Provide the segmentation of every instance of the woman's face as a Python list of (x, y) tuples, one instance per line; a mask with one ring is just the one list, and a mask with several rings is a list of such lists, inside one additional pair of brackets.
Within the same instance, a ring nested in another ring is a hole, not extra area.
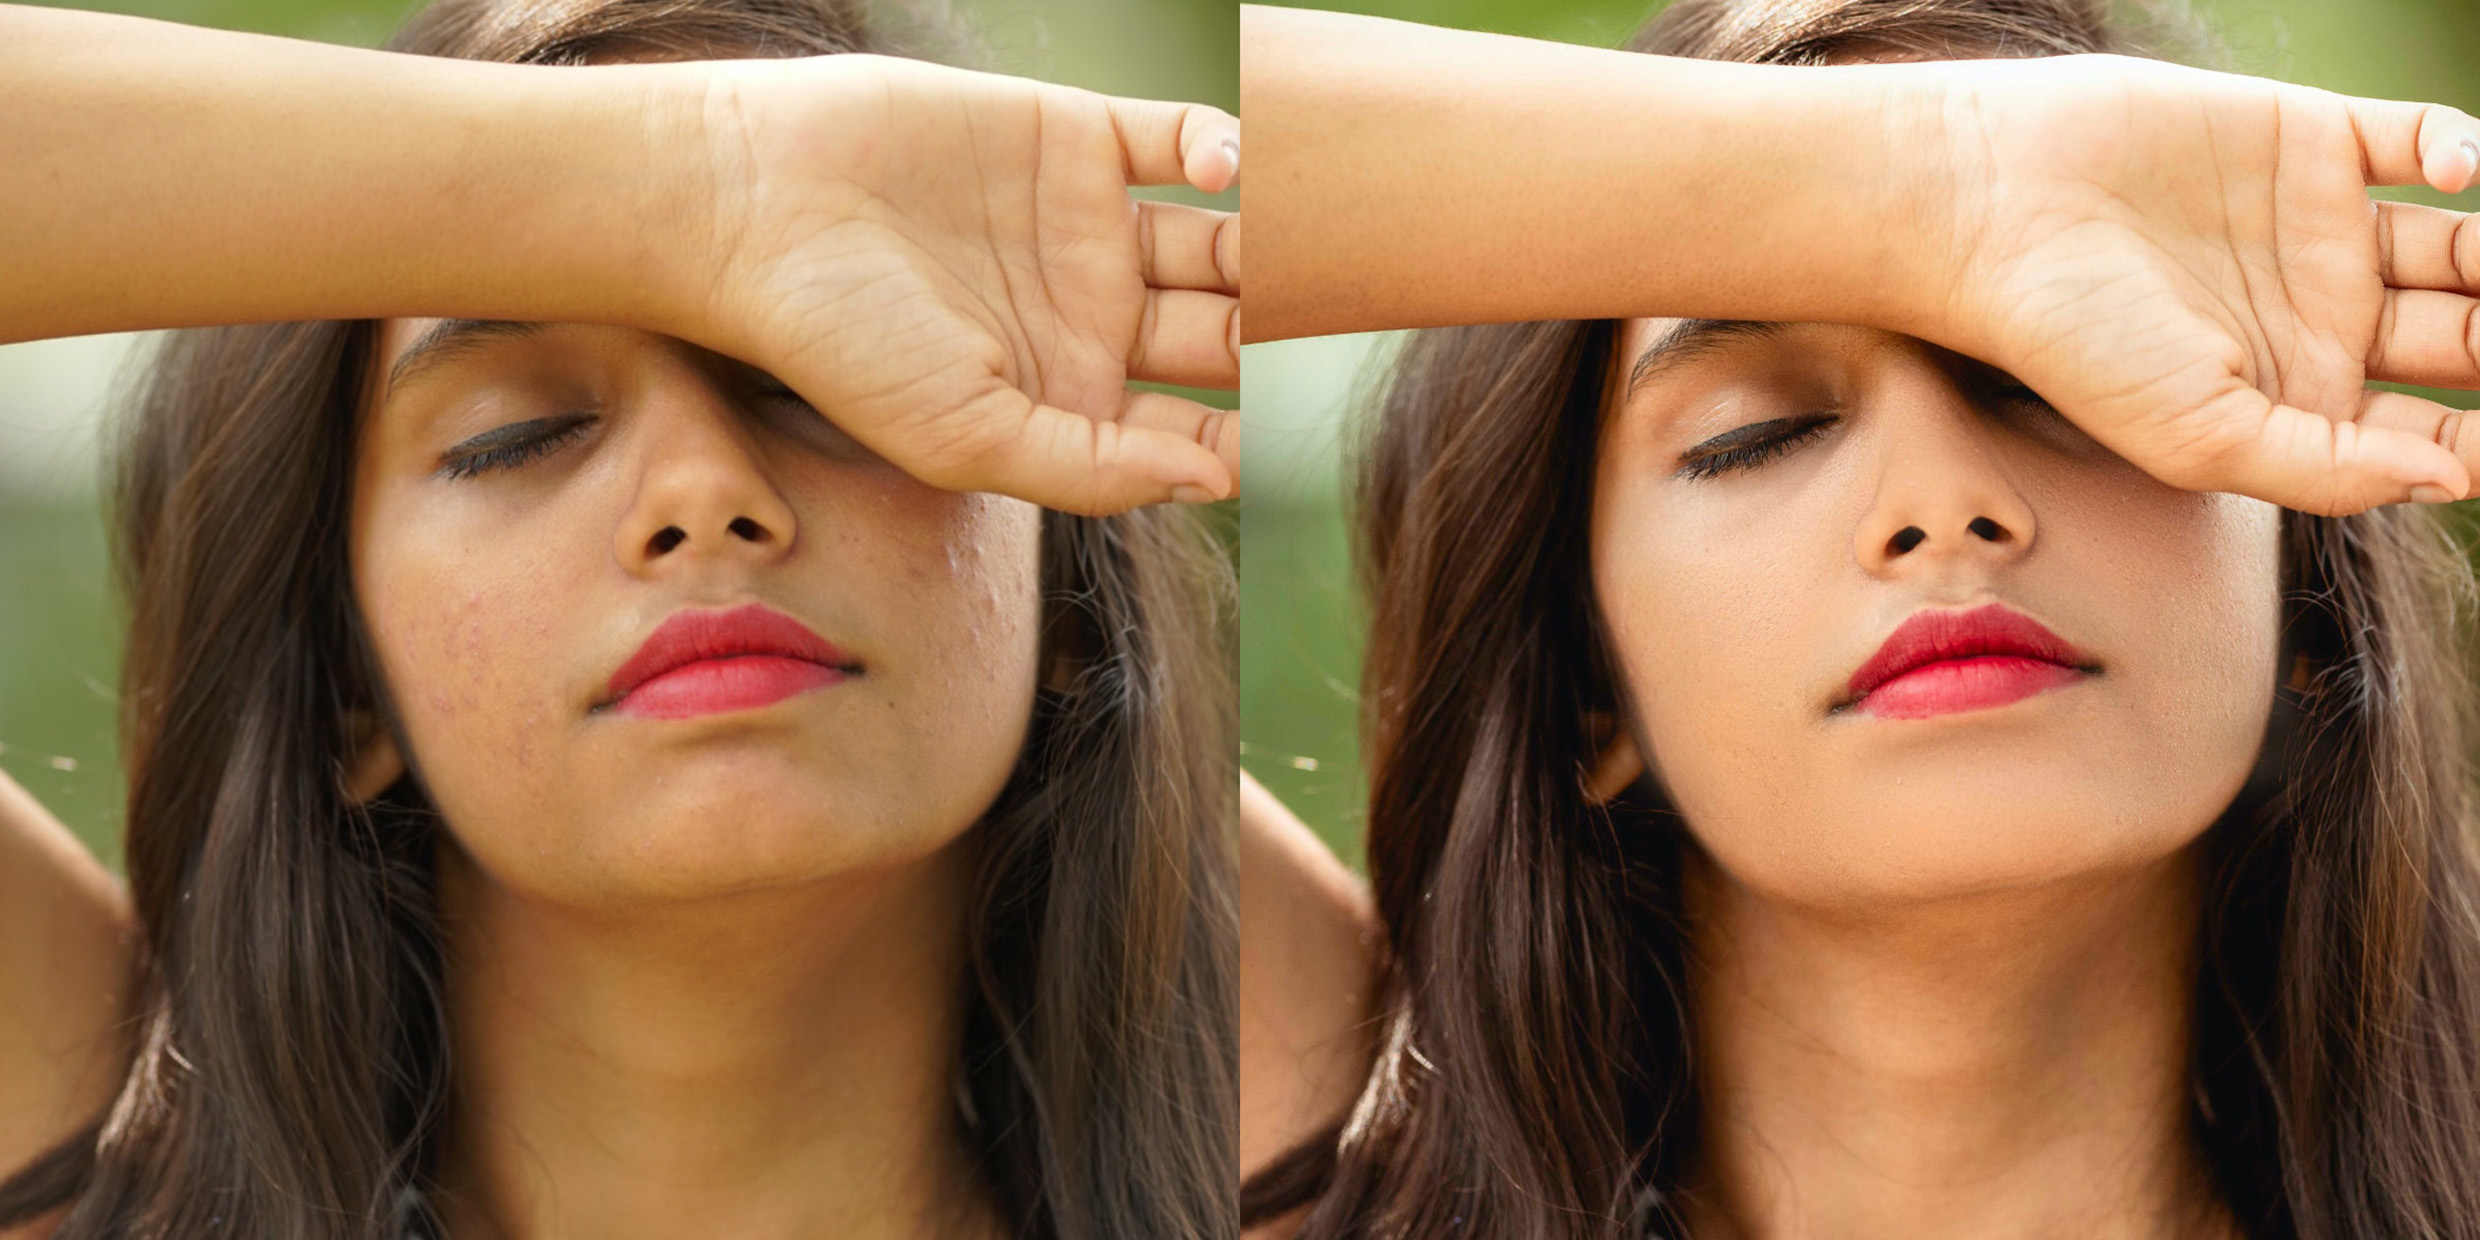
[[(2169, 488), (2104, 449), (2002, 373), (1904, 336), (1844, 326), (1710, 324), (1648, 319), (1625, 325), (1598, 455), (1591, 556), (1596, 592), (1631, 707), (1631, 723), (1657, 777), (1707, 852), (1735, 880), (1776, 897), (1845, 908), (1995, 890), (2156, 861), (2195, 839), (2237, 795), (2260, 748), (2277, 676), (2279, 509), (2257, 500)], [(1922, 610), (1965, 612), (1996, 602), (2079, 648), (2081, 671), (2008, 662), (1929, 668), (1853, 704), (1853, 679), (1899, 625)]]
[(574, 904), (713, 894), (902, 864), (951, 842), (993, 802), (1023, 745), (1037, 677), (1039, 510), (1017, 501), (933, 490), (864, 450), (760, 371), (673, 339), (617, 327), (394, 320), (384, 323), (363, 410), (350, 535), (355, 589), (414, 766), (461, 847), (498, 882)]

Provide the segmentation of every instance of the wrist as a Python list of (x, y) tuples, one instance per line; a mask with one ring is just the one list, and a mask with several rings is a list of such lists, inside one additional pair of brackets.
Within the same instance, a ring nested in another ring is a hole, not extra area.
[(719, 118), (733, 107), (728, 70), (713, 62), (631, 66), (621, 96), (627, 103), (617, 122), (624, 142), (637, 152), (625, 197), (629, 207), (614, 222), (606, 271), (623, 278), (609, 291), (614, 307), (630, 315), (629, 325), (685, 339), (745, 358), (746, 343), (732, 337), (718, 291), (735, 255), (746, 247), (746, 219), (731, 209), (746, 199), (735, 187), (745, 187), (753, 171), (726, 163), (727, 152), (747, 152), (719, 141)]
[(896, 157), (886, 140), (887, 88), (876, 83), (881, 57), (848, 54), (795, 60), (751, 60), (646, 66), (637, 120), (645, 151), (633, 213), (642, 224), (632, 242), (649, 277), (636, 292), (649, 327), (749, 361), (772, 355), (765, 309), (775, 304), (770, 282), (779, 278), (787, 227), (814, 233), (838, 218), (858, 216), (875, 198), (872, 161)]
[(1814, 260), (1821, 268), (1817, 289), (1833, 312), (1803, 316), (1859, 324), (1949, 344), (1955, 337), (1955, 308), (1968, 246), (1958, 226), (1958, 211), (1974, 173), (1950, 140), (1956, 89), (1941, 65), (1873, 64), (1818, 69), (1810, 105), (1827, 184), (1838, 186), (1841, 202), (1824, 213)]

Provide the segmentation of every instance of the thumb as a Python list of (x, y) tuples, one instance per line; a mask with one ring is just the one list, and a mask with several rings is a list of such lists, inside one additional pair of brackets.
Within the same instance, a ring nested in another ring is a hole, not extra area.
[(2362, 149), (2368, 186), (2405, 186), (2426, 184), (2445, 194), (2460, 193), (2480, 183), (2480, 120), (2450, 106), (2354, 99), (2344, 101)]
[[(2469, 491), (2470, 473), (2455, 454), (2433, 441), (2401, 429), (2359, 421), (2339, 420), (2275, 402), (2250, 386), (2235, 391), (2216, 415), (2244, 419), (2234, 424), (2259, 426), (2257, 434), (2224, 453), (2209, 472), (2218, 475), (2174, 484), (2244, 494), (2306, 512), (2336, 517), (2409, 500), (2459, 497)], [(2363, 416), (2388, 394), (2371, 392), (2363, 399)], [(2444, 493), (2413, 491), (2420, 487), (2435, 487)]]
[(1113, 97), (1106, 100), (1121, 146), (1129, 185), (1188, 184), (1205, 193), (1220, 193), (1238, 182), (1240, 167), (1240, 125), (1237, 118), (1207, 105), (1134, 100)]
[[(1153, 503), (1229, 498), (1236, 490), (1233, 472), (1212, 445), (1159, 426), (1098, 419), (1030, 401), (1020, 393), (1012, 393), (1023, 404), (1017, 417), (1006, 420), (1022, 428), (1012, 439), (985, 452), (973, 470), (936, 485), (1002, 493), (1051, 508), (1086, 515), (1110, 515)], [(1153, 394), (1131, 393), (1130, 401), (1141, 403)]]

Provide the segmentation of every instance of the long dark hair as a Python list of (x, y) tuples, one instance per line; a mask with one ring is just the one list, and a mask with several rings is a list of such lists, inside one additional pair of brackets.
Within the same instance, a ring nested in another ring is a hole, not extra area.
[[(1265, 1169), (1243, 1191), (1246, 1220), (1260, 1222), (1312, 1203), (1301, 1238), (1595, 1240), (1682, 1235), (1700, 1120), (1681, 885), (1693, 840), (1649, 783), (1598, 807), (1586, 789), (1618, 693), (1591, 586), (1588, 529), (1596, 447), (1617, 327), (1610, 322), (1540, 322), (1419, 332), (1400, 356), (1361, 460), (1357, 548), (1371, 616), (1363, 685), (1368, 865), (1390, 955), (1377, 1063), (1348, 1119)], [(2281, 561), (2286, 654), (2304, 657), (2282, 690), (2258, 776), (2206, 835), (2188, 1122), (2222, 1199), (2255, 1240), (2480, 1237), (2480, 870), (2474, 863), (2470, 777), (2472, 571), (2450, 529), (2430, 510), (2401, 506), (2338, 519), (2284, 512)], [(1756, 62), (1819, 63), (1844, 55), (1987, 56), (2147, 51), (2094, 0), (1681, 0), (1636, 37), (1632, 51)]]
[[(121, 706), (130, 782), (126, 860), (146, 953), (133, 1069), (103, 1118), (0, 1185), (0, 1227), (70, 1206), (57, 1236), (387, 1240), (441, 1230), (425, 1199), (451, 1080), (431, 865), (438, 817), (410, 777), (362, 807), (342, 792), (361, 719), (384, 704), (349, 582), (346, 530), (359, 383), (374, 350), (374, 324), (320, 321), (178, 332), (158, 360), (121, 449), (116, 521), (131, 623)], [(1194, 512), (1153, 509), (1101, 520), (1046, 512), (1041, 531), (1046, 675), (1017, 768), (978, 832), (956, 1122), (1004, 1216), (1023, 1237), (1066, 1240), (1230, 1235), (1234, 1230), (1236, 905), (1228, 849), (1236, 802), (1229, 629), (1233, 576), (1219, 538)], [(841, 0), (592, 0), (579, 4), (444, 0), (419, 14), (391, 46), (400, 51), (502, 61), (574, 63), (599, 57), (800, 55), (883, 49)]]

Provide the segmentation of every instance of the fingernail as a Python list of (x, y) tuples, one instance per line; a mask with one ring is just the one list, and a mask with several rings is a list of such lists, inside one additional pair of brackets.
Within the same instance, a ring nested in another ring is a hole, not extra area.
[(2434, 484), (2417, 484), (2411, 488), (2410, 497), (2413, 502), (2428, 504), (2455, 502), (2457, 498), (2454, 494), (2445, 488)]
[(2480, 180), (2480, 140), (2468, 138), (2460, 142), (2460, 148), (2468, 158), (2471, 171), (2467, 175), (2465, 181), (2467, 189), (2475, 180)]
[[(1221, 141), (1221, 147), (1228, 166), (1228, 177), (1235, 180), (1240, 173), (1241, 155), (1239, 140), (1235, 137), (1227, 137)], [(2480, 147), (2475, 147), (2475, 158), (2480, 158)]]
[(1171, 497), (1175, 502), (1192, 504), (1214, 502), (1219, 498), (1214, 492), (1193, 484), (1183, 484), (1173, 487)]

